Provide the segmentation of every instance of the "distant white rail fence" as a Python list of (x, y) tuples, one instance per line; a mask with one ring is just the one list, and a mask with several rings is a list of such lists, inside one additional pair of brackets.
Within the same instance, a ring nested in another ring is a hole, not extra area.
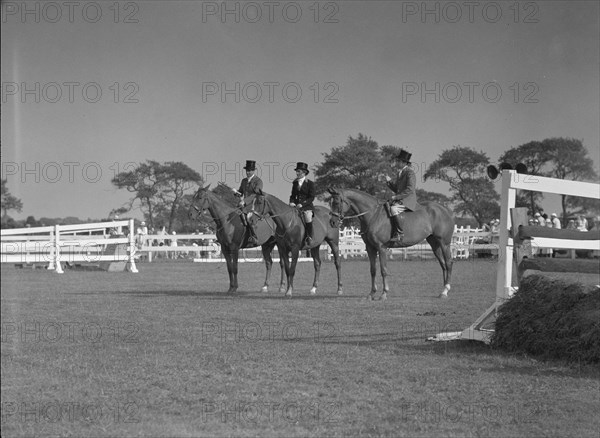
[[(63, 273), (62, 263), (83, 262), (102, 263), (125, 262), (129, 272), (138, 272), (135, 263), (136, 241), (132, 232), (127, 237), (122, 234), (123, 226), (133, 230), (134, 219), (118, 221), (69, 225), (61, 225), (1, 230), (1, 263), (48, 263), (47, 269), (53, 270), (57, 273)], [(110, 235), (106, 230), (113, 230), (114, 235)]]
[(191, 254), (197, 258), (219, 261), (220, 257), (224, 261), (225, 259), (221, 257), (221, 247), (216, 241), (216, 235), (212, 234), (154, 234), (139, 236), (139, 247), (140, 255), (147, 255), (149, 262), (152, 262), (154, 256), (162, 255), (172, 258), (176, 258), (181, 255), (187, 255)]
[[(498, 232), (485, 231), (482, 229), (466, 227), (460, 227), (455, 226), (451, 248), (453, 258), (458, 259), (467, 259), (475, 254), (477, 250), (488, 253), (490, 255), (498, 255)], [(367, 257), (366, 247), (363, 241), (358, 228), (349, 227), (340, 230), (340, 254), (343, 258), (354, 257)], [(413, 256), (426, 257), (433, 257), (433, 253), (428, 243), (421, 243), (411, 247), (403, 248), (392, 248), (388, 250), (391, 255), (401, 257), (404, 261)]]
[[(124, 227), (134, 231), (134, 219), (118, 221), (70, 225), (61, 225), (1, 230), (1, 262), (22, 264), (41, 263), (49, 263), (47, 268), (59, 273), (63, 272), (61, 263), (85, 262), (92, 263), (126, 262), (129, 271), (138, 272), (134, 260), (145, 256), (150, 263), (157, 256), (172, 258), (192, 256), (196, 262), (221, 262), (225, 260), (214, 234), (168, 234), (136, 235), (130, 231), (126, 237), (122, 232)], [(483, 250), (491, 254), (498, 254), (497, 233), (490, 232), (468, 227), (455, 227), (452, 246), (453, 258), (466, 259), (473, 255), (475, 250)], [(357, 228), (348, 227), (340, 230), (339, 252), (343, 258), (367, 256), (365, 245)], [(390, 254), (401, 257), (404, 261), (413, 256), (426, 257), (433, 256), (430, 246), (426, 242), (407, 248), (394, 248), (389, 250)], [(242, 250), (239, 261), (254, 262), (263, 261), (259, 248)], [(332, 259), (328, 244), (323, 244), (320, 249), (328, 252), (328, 257)], [(479, 241), (485, 241), (490, 243), (475, 243)]]

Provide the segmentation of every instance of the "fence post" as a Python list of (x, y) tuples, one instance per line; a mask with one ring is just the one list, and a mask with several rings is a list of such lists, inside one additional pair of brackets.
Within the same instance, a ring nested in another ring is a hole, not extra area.
[(129, 265), (128, 267), (130, 272), (134, 273), (138, 273), (138, 271), (135, 263), (135, 259), (136, 245), (135, 238), (134, 219), (129, 219), (129, 259), (128, 261)]
[(55, 272), (59, 274), (63, 274), (63, 271), (60, 260), (60, 228), (57, 223), (54, 227), (54, 256)]

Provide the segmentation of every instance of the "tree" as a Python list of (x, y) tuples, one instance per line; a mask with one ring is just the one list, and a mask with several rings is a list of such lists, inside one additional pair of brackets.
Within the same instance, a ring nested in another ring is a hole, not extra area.
[(487, 177), (483, 177), (486, 168), (489, 163), (489, 159), (485, 153), (476, 151), (467, 147), (456, 146), (442, 152), (437, 160), (430, 165), (424, 175), (424, 179), (436, 178), (449, 184), (452, 195), (452, 200), (455, 204), (454, 211), (460, 214), (468, 214), (475, 218), (480, 225), (498, 216), (499, 208), (499, 194), (495, 191), (493, 183)]
[(1, 202), (2, 218), (5, 223), (8, 219), (8, 213), (10, 210), (14, 210), (20, 213), (22, 211), (23, 205), (22, 201), (14, 196), (10, 194), (9, 190), (7, 186), (7, 179), (1, 179), (0, 189), (1, 197)]
[[(500, 162), (507, 162), (513, 166), (521, 162), (527, 166), (528, 174), (543, 176), (548, 176), (544, 170), (552, 159), (552, 155), (550, 151), (542, 142), (536, 141), (532, 141), (512, 148), (502, 154), (499, 159)], [(544, 196), (542, 192), (532, 191), (518, 190), (516, 196), (516, 207), (527, 207), (531, 215), (541, 210), (541, 201)]]
[(331, 153), (324, 153), (324, 162), (316, 166), (315, 175), (316, 190), (320, 200), (327, 196), (327, 187), (353, 188), (364, 191), (376, 196), (385, 193), (386, 185), (378, 181), (377, 176), (385, 171), (389, 172), (389, 161), (386, 163), (377, 142), (359, 132), (357, 138), (348, 137), (346, 145), (332, 148)]
[(450, 206), (452, 199), (440, 193), (427, 191), (423, 189), (416, 189), (416, 195), (419, 202), (428, 201), (435, 202), (450, 208)]
[(163, 164), (148, 159), (146, 163), (140, 163), (135, 169), (119, 173), (112, 179), (112, 183), (119, 189), (125, 189), (135, 194), (126, 207), (127, 211), (131, 210), (137, 202), (150, 228), (157, 226), (159, 221), (167, 227), (167, 231), (171, 232), (179, 209), (184, 203), (184, 196), (200, 187), (203, 180), (200, 174), (181, 162), (167, 162)]
[[(549, 152), (551, 156), (550, 164), (551, 168), (549, 175), (554, 178), (578, 181), (592, 181), (597, 182), (598, 176), (593, 167), (593, 163), (592, 159), (588, 157), (588, 151), (583, 145), (581, 140), (570, 138), (551, 138), (543, 140), (542, 144)], [(569, 209), (580, 209), (585, 205), (593, 205), (595, 204), (573, 196), (561, 195), (562, 217), (564, 223), (569, 215)]]

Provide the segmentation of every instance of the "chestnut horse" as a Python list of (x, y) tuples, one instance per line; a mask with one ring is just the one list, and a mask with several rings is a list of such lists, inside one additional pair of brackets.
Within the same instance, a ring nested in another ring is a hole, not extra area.
[[(298, 256), (301, 250), (309, 249), (314, 262), (315, 271), (313, 285), (310, 291), (311, 296), (316, 294), (319, 280), (321, 261), (319, 251), (320, 245), (325, 241), (330, 246), (337, 272), (338, 285), (337, 294), (342, 295), (341, 264), (339, 253), (339, 228), (333, 222), (328, 208), (319, 206), (314, 207), (312, 243), (308, 246), (304, 246), (305, 226), (302, 220), (298, 209), (290, 206), (274, 196), (261, 191), (247, 198), (248, 204), (243, 211), (252, 211), (257, 217), (266, 219), (270, 217), (276, 224), (275, 237), (278, 242), (280, 258), (284, 260), (285, 271), (287, 276), (288, 288), (285, 295), (291, 298), (293, 290), (293, 283)], [(248, 202), (254, 197), (254, 203)], [(291, 253), (291, 263), (289, 258)]]
[[(341, 220), (345, 218), (356, 217), (360, 220), (362, 238), (366, 245), (366, 249), (369, 257), (372, 286), (368, 298), (373, 299), (377, 291), (376, 280), (376, 259), (379, 254), (381, 274), (383, 279), (383, 291), (380, 299), (386, 299), (389, 288), (387, 280), (387, 268), (386, 249), (392, 246), (390, 242), (393, 230), (391, 222), (383, 205), (378, 199), (367, 193), (353, 189), (337, 189), (329, 188), (329, 192), (332, 196), (331, 212)], [(450, 210), (436, 202), (422, 202), (414, 212), (407, 211), (403, 213), (403, 239), (400, 245), (393, 245), (395, 247), (407, 247), (415, 245), (425, 239), (431, 247), (442, 269), (444, 289), (438, 297), (446, 299), (449, 290), (452, 270), (452, 259), (450, 246), (454, 229), (454, 219)]]
[[(217, 226), (216, 234), (217, 240), (221, 246), (222, 252), (226, 260), (230, 283), (228, 293), (235, 293), (239, 285), (237, 281), (239, 249), (249, 247), (247, 241), (247, 231), (240, 217), (241, 210), (233, 208), (209, 190), (210, 184), (206, 187), (200, 188), (193, 197), (191, 206), (195, 213), (190, 208), (190, 216), (198, 216), (203, 210), (208, 210)], [(277, 243), (274, 237), (274, 223), (268, 219), (257, 224), (256, 233), (266, 266), (266, 274), (262, 292), (267, 292), (273, 262), (271, 255), (273, 249)], [(284, 271), (283, 263), (280, 259), (281, 276), (280, 285), (280, 291), (285, 290)]]

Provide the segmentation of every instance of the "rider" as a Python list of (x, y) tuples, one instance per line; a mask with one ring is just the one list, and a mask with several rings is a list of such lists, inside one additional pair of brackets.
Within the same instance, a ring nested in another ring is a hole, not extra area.
[(312, 222), (314, 214), (314, 210), (313, 201), (315, 197), (315, 187), (314, 182), (305, 177), (309, 172), (307, 163), (298, 162), (295, 169), (296, 173), (296, 178), (293, 182), (292, 186), (292, 190), (289, 202), (289, 206), (298, 208), (302, 212), (306, 226), (306, 245), (310, 245), (312, 243), (313, 235), (313, 226)]
[[(239, 203), (240, 208), (245, 207), (245, 198), (262, 190), (263, 186), (263, 182), (256, 174), (256, 161), (247, 160), (245, 168), (247, 177), (243, 179), (238, 190), (233, 189), (234, 194), (240, 198)], [(248, 221), (248, 215), (251, 214), (242, 212), (241, 217), (242, 221), (248, 232), (248, 244), (253, 245), (258, 245), (258, 240), (255, 231)]]
[(396, 158), (399, 166), (399, 170), (395, 182), (389, 176), (385, 175), (387, 185), (395, 194), (391, 199), (391, 214), (394, 219), (395, 227), (391, 242), (401, 242), (404, 235), (402, 228), (402, 223), (403, 216), (401, 213), (405, 211), (414, 211), (417, 205), (416, 190), (416, 178), (414, 170), (410, 167), (411, 163), (410, 160), (412, 155), (402, 148)]

